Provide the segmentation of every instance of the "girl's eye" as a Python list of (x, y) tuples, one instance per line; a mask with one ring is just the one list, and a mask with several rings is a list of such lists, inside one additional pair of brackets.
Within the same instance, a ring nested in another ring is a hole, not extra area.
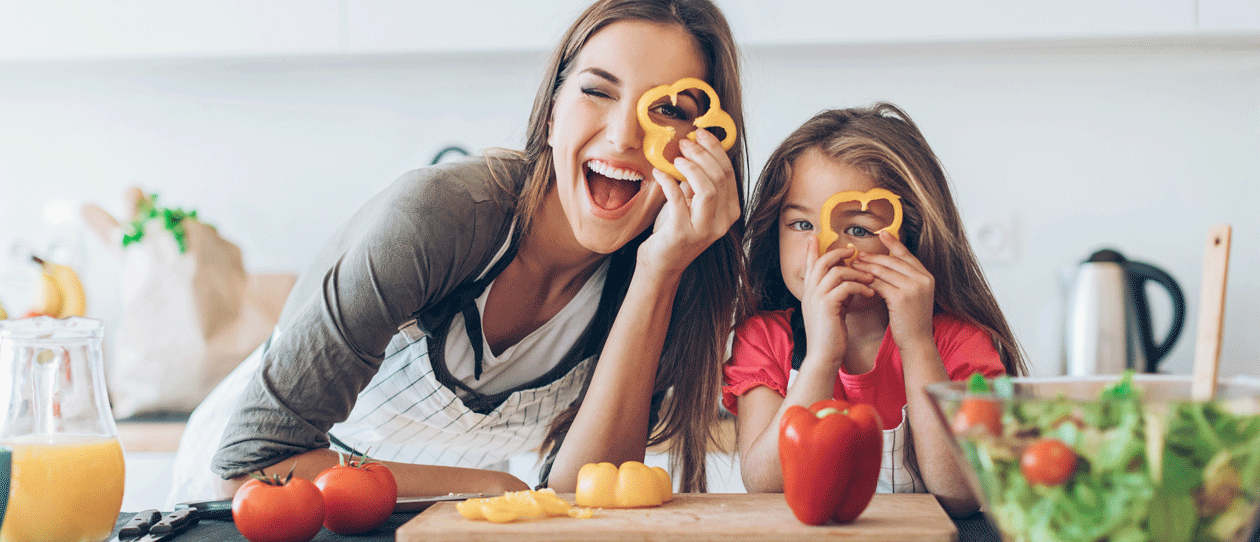
[(874, 235), (874, 233), (859, 225), (852, 225), (844, 229), (843, 234), (853, 237), (866, 237)]
[(797, 220), (795, 221), (789, 222), (788, 227), (793, 230), (798, 231), (812, 231), (814, 227), (813, 224), (805, 220)]

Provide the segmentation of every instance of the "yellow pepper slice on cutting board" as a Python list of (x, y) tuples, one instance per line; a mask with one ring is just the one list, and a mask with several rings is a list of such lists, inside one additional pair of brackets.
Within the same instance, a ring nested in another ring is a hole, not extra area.
[[(736, 130), (734, 121), (730, 114), (721, 109), (720, 100), (713, 88), (704, 81), (694, 78), (684, 78), (671, 85), (663, 85), (652, 88), (641, 96), (637, 105), (638, 120), (645, 133), (644, 140), (644, 152), (650, 163), (655, 167), (665, 172), (678, 181), (684, 181), (683, 175), (664, 155), (665, 149), (677, 136), (677, 130), (671, 126), (662, 126), (652, 122), (650, 111), (652, 105), (662, 98), (669, 97), (672, 104), (677, 106), (678, 94), (689, 89), (696, 89), (705, 93), (711, 102), (707, 111), (692, 122), (696, 129), (719, 128), (725, 133), (721, 143), (724, 150), (728, 150), (734, 145), (736, 138)], [(686, 135), (692, 142), (696, 140), (695, 131)]]

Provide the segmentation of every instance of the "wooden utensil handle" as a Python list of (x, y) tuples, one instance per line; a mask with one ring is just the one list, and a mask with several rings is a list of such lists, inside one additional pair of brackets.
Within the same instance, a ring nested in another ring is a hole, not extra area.
[(1209, 231), (1205, 250), (1200, 299), (1197, 340), (1193, 368), (1192, 397), (1196, 400), (1209, 400), (1215, 393), (1218, 376), (1219, 358), (1222, 335), (1226, 286), (1228, 273), (1229, 255), (1232, 228), (1228, 223), (1212, 227)]

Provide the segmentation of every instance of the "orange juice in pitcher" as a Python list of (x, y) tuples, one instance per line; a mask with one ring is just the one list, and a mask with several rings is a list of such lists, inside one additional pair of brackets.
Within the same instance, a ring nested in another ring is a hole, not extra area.
[(101, 322), (83, 318), (36, 318), (0, 321), (0, 383), (0, 408), (6, 408), (0, 421), (0, 444), (12, 449), (9, 503), (0, 532), (0, 542), (102, 542), (110, 536), (122, 505), (124, 482), (124, 459), (106, 394), (101, 351), (103, 330)]
[(0, 442), (12, 448), (13, 467), (8, 511), (0, 533), (0, 541), (96, 542), (108, 538), (114, 527), (122, 504), (124, 485), (124, 463), (122, 450), (117, 439), (85, 436), (53, 437), (49, 438), (27, 436)]

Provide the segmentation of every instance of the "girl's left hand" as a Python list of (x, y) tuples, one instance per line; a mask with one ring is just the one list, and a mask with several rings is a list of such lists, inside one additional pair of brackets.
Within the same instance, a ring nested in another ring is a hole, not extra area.
[(870, 273), (875, 279), (869, 286), (885, 300), (889, 313), (889, 325), (895, 341), (902, 350), (917, 340), (926, 340), (934, 346), (932, 322), (934, 306), (934, 277), (910, 251), (895, 237), (889, 233), (881, 231), (879, 235), (880, 240), (890, 251), (888, 255), (867, 253), (861, 253), (853, 263), (853, 268)]
[(653, 232), (639, 248), (638, 257), (640, 267), (646, 266), (660, 273), (680, 273), (701, 253), (715, 241), (725, 235), (733, 223), (739, 219), (741, 211), (733, 164), (717, 137), (703, 129), (697, 129), (697, 143), (684, 138), (680, 143), (681, 156), (673, 162), (687, 180), (680, 183), (658, 169), (653, 169), (653, 177), (664, 193), (666, 201), (656, 220)]

